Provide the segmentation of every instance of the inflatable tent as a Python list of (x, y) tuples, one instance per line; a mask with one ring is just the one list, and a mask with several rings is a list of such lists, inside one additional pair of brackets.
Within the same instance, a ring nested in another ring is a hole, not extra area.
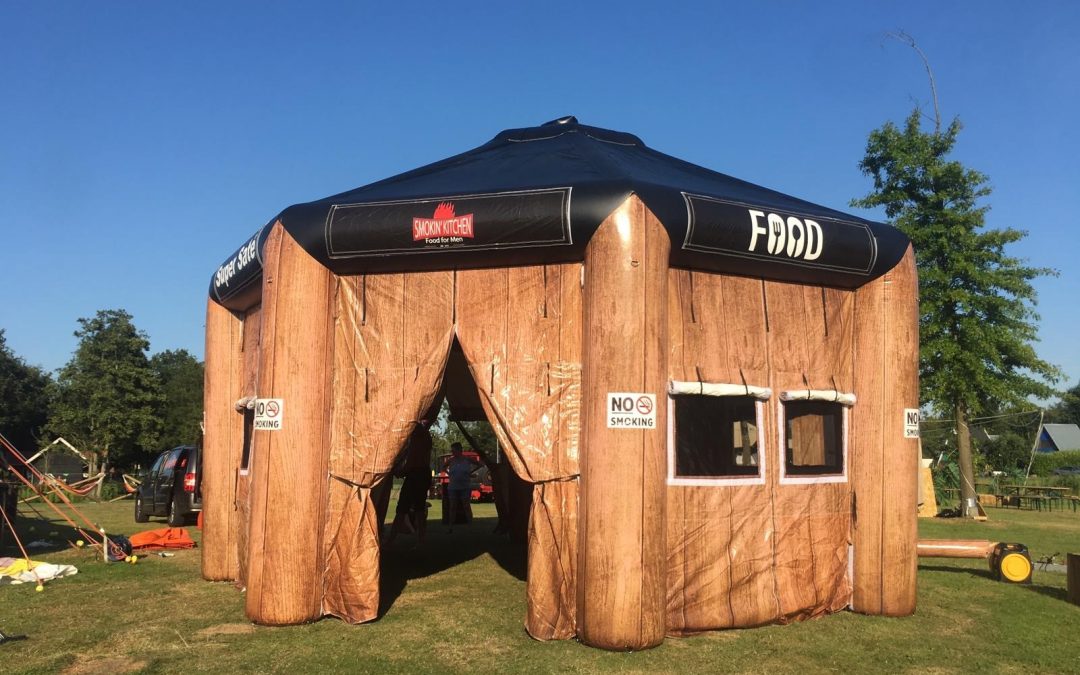
[(206, 328), (204, 577), (245, 584), (247, 616), (260, 624), (294, 624), (332, 615), (353, 623), (376, 619), (379, 603), (379, 516), (373, 495), (385, 481), (417, 420), (452, 390), (472, 392), (450, 405), (481, 412), (492, 425), (516, 475), (528, 484), (527, 632), (539, 639), (571, 639), (611, 650), (657, 646), (665, 636), (798, 620), (844, 609), (875, 615), (909, 615), (915, 608), (917, 431), (917, 283), (911, 246), (899, 231), (704, 169), (653, 150), (633, 135), (586, 126), (569, 117), (537, 127), (505, 131), (475, 150), (348, 192), (285, 209), (222, 264), (212, 278)]

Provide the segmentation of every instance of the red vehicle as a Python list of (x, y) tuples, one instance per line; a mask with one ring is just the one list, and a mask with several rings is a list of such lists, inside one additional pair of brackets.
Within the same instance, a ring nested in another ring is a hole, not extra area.
[[(475, 451), (467, 450), (462, 453), (464, 457), (479, 464), (472, 474), (470, 501), (475, 502), (494, 502), (494, 491), (489, 471)], [(434, 497), (446, 499), (447, 487), (449, 480), (445, 467), (451, 456), (450, 453), (437, 457), (437, 464), (439, 468), (434, 485)]]

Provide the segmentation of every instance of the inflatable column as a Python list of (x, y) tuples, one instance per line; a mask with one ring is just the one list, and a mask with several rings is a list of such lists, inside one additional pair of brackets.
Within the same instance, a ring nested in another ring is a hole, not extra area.
[[(581, 487), (579, 518), (579, 573), (577, 579), (578, 635), (588, 645), (615, 650), (648, 648), (662, 643), (665, 633), (666, 570), (665, 503), (666, 450), (666, 289), (670, 242), (664, 228), (637, 197), (632, 196), (602, 223), (586, 248), (583, 295), (584, 321)], [(620, 394), (616, 407), (633, 406), (619, 422), (610, 424), (611, 394)]]
[(248, 545), (246, 614), (255, 623), (274, 625), (296, 624), (321, 617), (323, 553), (322, 538), (325, 518), (330, 421), (332, 337), (332, 285), (330, 272), (300, 247), (278, 223), (266, 242), (258, 391), (253, 451), (250, 463), (250, 513)]
[(232, 312), (210, 299), (207, 306), (205, 362), (204, 411), (204, 438), (201, 461), (203, 506), (202, 575), (209, 581), (232, 581), (238, 577), (237, 530), (237, 515), (234, 503), (236, 478), (243, 442), (243, 418), (234, 408), (242, 390), (240, 349), (241, 335), (241, 320)]
[(915, 610), (917, 554), (917, 484), (919, 453), (916, 417), (914, 435), (907, 427), (914, 421), (908, 417), (919, 408), (918, 387), (918, 286), (913, 253), (910, 246), (902, 260), (889, 272), (856, 291), (854, 384), (857, 401), (851, 414), (850, 439), (853, 465), (852, 485), (855, 503), (853, 529), (853, 609), (860, 613), (893, 616), (911, 615)]

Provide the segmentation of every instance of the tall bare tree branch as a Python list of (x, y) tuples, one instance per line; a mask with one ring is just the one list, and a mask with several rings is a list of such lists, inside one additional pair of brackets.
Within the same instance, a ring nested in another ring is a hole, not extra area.
[(941, 126), (941, 119), (935, 80), (930, 63), (926, 55), (918, 45), (913, 37), (902, 29), (895, 32), (887, 32), (886, 37), (896, 40), (905, 44), (912, 48), (921, 58), (925, 67), (928, 77), (931, 91), (934, 110), (934, 123), (935, 135), (940, 134)]

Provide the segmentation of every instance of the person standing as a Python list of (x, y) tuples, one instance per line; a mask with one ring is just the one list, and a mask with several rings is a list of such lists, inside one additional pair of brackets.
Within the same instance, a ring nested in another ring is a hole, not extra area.
[(405, 462), (400, 471), (404, 479), (399, 495), (394, 522), (391, 527), (390, 541), (393, 541), (398, 533), (403, 532), (417, 535), (418, 545), (422, 545), (425, 541), (428, 503), (426, 501), (431, 482), (431, 470), (430, 466), (432, 445), (430, 430), (432, 420), (426, 418), (419, 421), (409, 438)]
[(471, 475), (479, 464), (476, 460), (464, 456), (461, 442), (453, 442), (451, 446), (451, 456), (446, 465), (446, 470), (448, 478), (449, 524), (449, 531), (452, 532), (459, 512), (465, 514), (467, 525), (471, 520), (470, 515), (469, 502), (471, 494)]

